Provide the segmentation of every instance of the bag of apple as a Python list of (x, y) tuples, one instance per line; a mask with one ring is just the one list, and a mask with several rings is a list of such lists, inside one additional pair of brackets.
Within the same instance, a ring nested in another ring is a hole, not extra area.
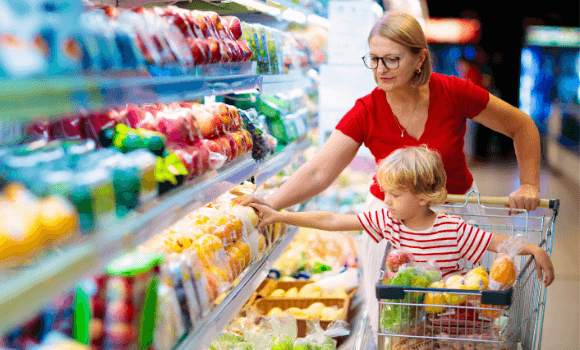
[[(441, 272), (434, 261), (430, 261), (426, 263), (415, 263), (415, 258), (411, 253), (400, 250), (393, 250), (387, 255), (386, 264), (390, 270), (384, 278), (383, 283), (388, 285), (425, 288), (430, 286), (434, 282), (441, 280), (442, 276)], [(405, 293), (404, 299), (400, 300), (386, 300), (391, 304), (384, 304), (381, 316), (380, 325), (383, 330), (400, 330), (408, 326), (408, 322), (413, 322), (420, 317), (420, 312), (423, 309), (407, 305), (397, 305), (397, 303), (408, 304), (418, 304), (423, 302), (424, 293)]]

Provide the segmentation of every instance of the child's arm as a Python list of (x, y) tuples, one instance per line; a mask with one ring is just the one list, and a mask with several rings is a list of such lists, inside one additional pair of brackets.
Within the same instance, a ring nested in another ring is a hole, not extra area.
[(356, 215), (347, 215), (321, 211), (301, 212), (278, 212), (266, 206), (253, 203), (249, 205), (256, 210), (260, 218), (259, 229), (269, 224), (276, 222), (282, 222), (291, 225), (311, 228), (329, 231), (357, 231), (365, 229)]
[[(518, 255), (533, 255), (535, 260), (536, 268), (539, 280), (542, 280), (542, 270), (544, 273), (544, 282), (545, 286), (549, 286), (553, 282), (555, 275), (553, 266), (549, 256), (543, 249), (537, 246), (527, 243), (526, 243), (523, 250)], [(494, 234), (488, 247), (487, 250), (497, 253), (502, 242), (503, 242), (509, 238), (499, 235)]]

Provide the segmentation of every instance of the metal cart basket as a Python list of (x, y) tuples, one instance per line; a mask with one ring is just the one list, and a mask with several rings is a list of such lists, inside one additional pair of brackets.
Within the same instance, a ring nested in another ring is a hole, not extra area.
[[(390, 247), (389, 242), (383, 261), (381, 279), (376, 287), (379, 306), (378, 350), (419, 350), (436, 349), (449, 350), (494, 349), (540, 349), (546, 298), (546, 289), (542, 281), (538, 279), (533, 256), (521, 256), (514, 259), (519, 272), (515, 283), (511, 289), (503, 291), (427, 288), (386, 285), (380, 283), (386, 272), (385, 263)], [(483, 197), (473, 191), (463, 196), (448, 196), (448, 202), (460, 204), (444, 206), (451, 208), (464, 208), (469, 203), (477, 203), (485, 214), (451, 213), (461, 217), (466, 223), (497, 235), (509, 236), (521, 235), (529, 243), (539, 246), (551, 255), (556, 215), (559, 208), (559, 200), (541, 200), (539, 208), (532, 213), (522, 210), (506, 209), (505, 205), (509, 204), (509, 198)], [(486, 252), (478, 264), (488, 272), (495, 259), (496, 253)], [(477, 268), (464, 261), (465, 269)]]

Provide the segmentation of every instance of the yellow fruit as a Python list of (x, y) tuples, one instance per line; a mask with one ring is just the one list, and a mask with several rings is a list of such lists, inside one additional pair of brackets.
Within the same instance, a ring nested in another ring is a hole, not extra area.
[[(427, 293), (425, 297), (424, 303), (434, 305), (445, 305), (446, 303), (442, 293)], [(439, 313), (441, 312), (446, 308), (443, 306), (426, 306), (426, 311), (430, 313)], [(442, 282), (438, 281), (433, 283), (428, 287), (433, 288), (442, 288), (446, 285)]]
[(343, 316), (344, 309), (342, 308), (341, 308), (336, 311), (334, 319), (337, 319)]
[(302, 287), (298, 293), (299, 297), (306, 298), (310, 298), (319, 297), (321, 294), (321, 287), (315, 284), (311, 283)]
[(325, 306), (324, 304), (320, 302), (317, 302), (311, 305), (306, 309), (307, 313), (311, 315), (312, 317), (316, 317), (320, 315)]
[(40, 201), (40, 207), (38, 219), (44, 231), (44, 238), (46, 242), (52, 242), (67, 234), (76, 230), (78, 226), (78, 220), (71, 205), (67, 202), (59, 197), (51, 196)]
[(245, 206), (244, 208), (247, 214), (249, 219), (251, 222), (253, 227), (257, 227), (257, 226), (259, 222), (259, 218), (254, 209), (250, 207)]
[(515, 263), (512, 258), (505, 255), (503, 255), (495, 259), (490, 270), (490, 289), (497, 290), (502, 290), (511, 287), (515, 281), (516, 277)]
[(483, 278), (488, 279), (489, 277), (487, 271), (482, 267), (480, 266), (476, 268), (471, 270), (468, 274), (468, 276), (475, 274), (476, 274), (482, 277)]
[(270, 316), (281, 317), (284, 313), (284, 311), (277, 307), (274, 307), (269, 311), (267, 315)]
[(305, 316), (304, 311), (300, 309), (295, 307), (291, 307), (286, 310), (285, 311), (290, 313), (296, 317), (300, 318), (304, 318)]
[(244, 242), (238, 241), (233, 246), (239, 249), (244, 257), (245, 265), (247, 266), (251, 261), (251, 251), (248, 245)]
[[(452, 289), (469, 289), (465, 285), (465, 279), (461, 276), (456, 275), (449, 277), (445, 284), (445, 288)], [(460, 294), (453, 294), (445, 293), (444, 296), (445, 303), (451, 305), (460, 305), (466, 302), (468, 296)]]
[(338, 286), (335, 290), (332, 296), (338, 298), (347, 298), (348, 296), (348, 294), (346, 292), (346, 291), (343, 286)]
[(285, 291), (281, 289), (277, 289), (273, 291), (270, 295), (272, 297), (283, 297), (285, 295)]
[(324, 297), (332, 297), (332, 294), (326, 291), (323, 291), (321, 296)]
[(330, 307), (326, 307), (320, 312), (320, 316), (319, 314), (321, 320), (330, 321), (334, 320), (336, 316), (337, 310), (334, 308)]
[(285, 293), (285, 297), (291, 298), (295, 298), (298, 297), (298, 291), (296, 287), (293, 287)]
[(468, 275), (465, 280), (465, 285), (468, 289), (479, 290), (484, 290), (487, 286), (488, 282), (486, 278), (485, 280), (479, 275), (476, 274), (472, 275)]
[(264, 236), (263, 235), (259, 235), (258, 242), (258, 249), (260, 254), (263, 254), (266, 247), (266, 241)]

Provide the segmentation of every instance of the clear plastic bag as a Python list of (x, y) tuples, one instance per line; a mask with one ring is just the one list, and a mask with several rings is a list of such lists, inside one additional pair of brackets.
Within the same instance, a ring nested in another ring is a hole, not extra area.
[(521, 252), (525, 246), (525, 243), (523, 235), (519, 234), (509, 238), (502, 242), (498, 249), (499, 252), (494, 262), (491, 267), (489, 275), (490, 279), (489, 282), (488, 289), (493, 290), (507, 290), (513, 286), (517, 277), (517, 272), (516, 265), (513, 258)]

